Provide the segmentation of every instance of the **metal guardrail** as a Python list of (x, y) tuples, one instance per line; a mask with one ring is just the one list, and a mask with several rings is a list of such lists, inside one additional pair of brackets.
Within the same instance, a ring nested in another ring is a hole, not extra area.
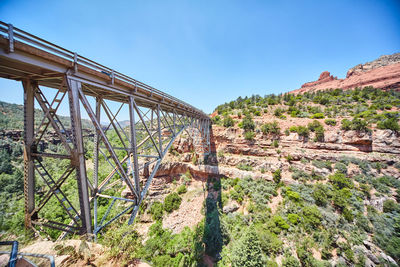
[(48, 259), (51, 267), (55, 267), (55, 263), (54, 258), (52, 255), (39, 254), (18, 252), (18, 246), (19, 246), (17, 241), (0, 241), (0, 246), (12, 246), (11, 251), (0, 251), (0, 255), (3, 254), (10, 254), (10, 256), (9, 261), (7, 266), (10, 267), (15, 267), (19, 258), (18, 256), (24, 256), (28, 257), (43, 258)]
[(14, 40), (36, 47), (54, 55), (58, 56), (70, 61), (75, 66), (79, 66), (76, 64), (80, 64), (91, 69), (108, 75), (112, 79), (118, 79), (135, 87), (146, 91), (150, 94), (157, 95), (162, 98), (166, 99), (189, 108), (198, 113), (208, 117), (206, 113), (185, 102), (148, 85), (96, 62), (95, 62), (76, 53), (68, 50), (38, 37), (13, 26), (14, 25), (0, 21), (0, 32), (5, 34), (4, 37), (9, 39), (10, 43), (9, 51), (13, 53), (14, 47)]

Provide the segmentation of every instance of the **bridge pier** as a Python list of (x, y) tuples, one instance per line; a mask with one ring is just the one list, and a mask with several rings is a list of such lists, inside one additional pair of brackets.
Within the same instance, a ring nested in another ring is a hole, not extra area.
[(25, 80), (22, 82), (24, 90), (24, 178), (25, 212), (25, 226), (28, 228), (32, 227), (31, 217), (33, 216), (32, 214), (35, 208), (35, 185), (34, 164), (33, 159), (31, 155), (31, 150), (33, 149), (34, 137), (34, 88), (31, 80)]
[(86, 169), (82, 131), (81, 112), (80, 114), (79, 90), (81, 90), (81, 83), (73, 80), (68, 79), (67, 84), (69, 101), (72, 136), (72, 140), (74, 147), (72, 153), (72, 157), (71, 164), (75, 167), (80, 209), (80, 216), (82, 223), (80, 234), (92, 234), (92, 221), (90, 211), (88, 188), (88, 183)]

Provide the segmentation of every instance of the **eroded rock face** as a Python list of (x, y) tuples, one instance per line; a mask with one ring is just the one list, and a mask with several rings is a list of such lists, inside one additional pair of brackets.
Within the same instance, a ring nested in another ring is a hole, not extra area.
[(347, 73), (346, 78), (348, 78), (353, 75), (357, 75), (363, 72), (365, 72), (378, 68), (398, 63), (400, 62), (400, 53), (396, 53), (392, 55), (384, 55), (380, 57), (376, 60), (362, 64), (360, 64), (350, 69)]
[[(377, 152), (382, 153), (400, 154), (400, 134), (390, 130), (385, 130), (375, 129), (371, 132), (349, 131), (335, 129), (329, 130), (328, 128), (325, 134), (324, 142), (313, 142), (313, 134), (306, 140), (299, 137), (297, 133), (291, 133), (287, 136), (283, 134), (279, 136), (279, 144), (285, 148), (300, 148), (318, 150), (345, 151)], [(235, 128), (226, 129), (222, 127), (214, 127), (213, 130), (214, 141), (218, 150), (222, 150), (227, 153), (238, 154), (245, 156), (257, 156), (262, 157), (275, 156), (279, 156), (273, 148), (273, 143), (271, 139), (264, 139), (262, 133), (257, 134), (253, 142), (245, 140), (243, 129)], [(321, 154), (320, 151), (316, 151), (315, 154)], [(322, 157), (323, 155), (318, 155)]]
[(329, 74), (331, 73), (327, 71), (325, 71), (321, 73), (319, 79), (317, 81), (313, 82), (306, 83), (302, 85), (302, 88), (315, 86), (321, 84), (338, 79), (336, 78)]
[(309, 82), (302, 85), (300, 89), (295, 90), (291, 92), (296, 94), (306, 92), (322, 90), (331, 88), (352, 89), (358, 87), (372, 86), (376, 88), (400, 90), (400, 52), (392, 55), (386, 55), (382, 56), (376, 60), (364, 64), (360, 64), (352, 68), (348, 71), (345, 79), (338, 79), (326, 71), (322, 72), (318, 80), (313, 82)]

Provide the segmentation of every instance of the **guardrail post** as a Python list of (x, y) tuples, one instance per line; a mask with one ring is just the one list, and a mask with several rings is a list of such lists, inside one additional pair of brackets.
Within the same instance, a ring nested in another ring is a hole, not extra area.
[(10, 53), (14, 52), (14, 41), (13, 26), (12, 24), (8, 24), (8, 33), (9, 45), (8, 52)]
[(74, 52), (74, 72), (77, 73), (78, 71), (78, 65), (77, 58), (77, 54), (78, 53)]

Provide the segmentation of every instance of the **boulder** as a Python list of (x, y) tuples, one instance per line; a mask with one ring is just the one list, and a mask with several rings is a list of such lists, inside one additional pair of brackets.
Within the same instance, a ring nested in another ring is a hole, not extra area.
[(365, 250), (365, 254), (369, 260), (370, 259), (374, 264), (380, 264), (380, 261), (371, 251), (367, 250), (366, 252)]
[(383, 259), (388, 262), (392, 265), (394, 266), (398, 266), (398, 265), (395, 260), (391, 257), (382, 252), (380, 254)]
[(223, 213), (228, 214), (226, 213), (231, 213), (236, 211), (240, 208), (239, 207), (236, 203), (230, 203), (230, 204), (224, 207), (223, 208)]

